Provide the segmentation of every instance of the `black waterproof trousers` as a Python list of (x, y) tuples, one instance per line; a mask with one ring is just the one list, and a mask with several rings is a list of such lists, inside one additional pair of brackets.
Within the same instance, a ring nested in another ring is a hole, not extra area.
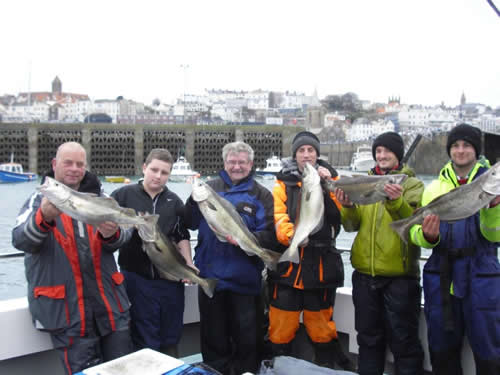
[(423, 374), (423, 361), (424, 355), (418, 334), (418, 329), (421, 301), (421, 288), (418, 279), (412, 278), (370, 276), (355, 271), (352, 276), (353, 294), (353, 300), (355, 308), (355, 327), (357, 331), (357, 341), (359, 346), (358, 371), (360, 375), (382, 375), (384, 371), (386, 348), (387, 344), (395, 357), (395, 375), (418, 375)]
[(241, 374), (245, 372), (257, 373), (258, 364), (258, 343), (262, 341), (261, 332), (261, 310), (257, 316), (257, 310), (262, 307), (259, 301), (260, 296), (238, 294), (230, 291), (217, 291), (211, 299), (200, 288), (198, 293), (200, 316), (201, 351), (204, 363), (225, 375)]

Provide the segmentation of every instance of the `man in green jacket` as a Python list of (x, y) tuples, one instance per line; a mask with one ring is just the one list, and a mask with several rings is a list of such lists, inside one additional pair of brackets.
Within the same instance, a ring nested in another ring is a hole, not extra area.
[(420, 203), (424, 187), (423, 183), (416, 178), (414, 172), (408, 166), (400, 164), (404, 153), (404, 145), (401, 136), (393, 131), (378, 135), (372, 146), (372, 153), (377, 165), (368, 173), (374, 175), (397, 174), (405, 174), (409, 176), (402, 185), (394, 184), (387, 184), (384, 189), (389, 198), (385, 201), (363, 206), (354, 205), (342, 190), (336, 189), (336, 196), (343, 207), (341, 211), (343, 228), (348, 232), (358, 231), (351, 250), (351, 260), (354, 271), (352, 278), (352, 291), (355, 310), (355, 327), (358, 333), (357, 338), (359, 347), (358, 370), (361, 375), (383, 375), (385, 360), (385, 349), (388, 344), (394, 356), (396, 373), (400, 375), (407, 374), (423, 374), (423, 351), (418, 335), (418, 328), (421, 300), (420, 273), (419, 266), (420, 248), (413, 245), (406, 245), (390, 227), (390, 222), (411, 216)]

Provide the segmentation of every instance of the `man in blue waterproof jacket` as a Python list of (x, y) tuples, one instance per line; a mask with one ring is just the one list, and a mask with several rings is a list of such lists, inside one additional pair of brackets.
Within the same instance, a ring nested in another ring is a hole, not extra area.
[[(263, 264), (259, 257), (247, 255), (229, 235), (226, 242), (219, 241), (207, 223), (193, 199), (189, 198), (186, 203), (186, 223), (189, 229), (198, 229), (198, 243), (195, 249), (194, 261), (200, 272), (200, 276), (206, 278), (216, 278), (218, 282), (214, 296), (210, 298), (200, 289), (198, 296), (200, 316), (201, 351), (204, 363), (224, 374), (241, 374), (245, 372), (256, 373), (258, 365), (258, 335), (261, 311), (259, 311)], [(253, 179), (252, 169), (255, 151), (245, 142), (233, 142), (225, 145), (222, 151), (224, 167), (217, 178), (207, 181), (214, 191), (232, 203), (249, 229), (264, 248), (271, 248), (275, 243), (275, 234), (273, 220), (273, 198), (272, 193)]]
[[(462, 375), (460, 356), (464, 334), (467, 336), (474, 356), (477, 375), (487, 375), (500, 374), (500, 266), (497, 254), (500, 238), (500, 196), (496, 196), (489, 206), (466, 218), (452, 223), (442, 222), (437, 215), (428, 215), (421, 225), (416, 225), (411, 228), (410, 235), (412, 241), (419, 246), (433, 249), (431, 256), (425, 265), (423, 275), (423, 282), (425, 301), (424, 309), (428, 328), (428, 338), (433, 374)], [(422, 199), (422, 206), (426, 205), (434, 199), (464, 184), (470, 183), (490, 168), (488, 161), (479, 157), (481, 149), (481, 130), (466, 124), (460, 124), (450, 131), (447, 141), (447, 152), (451, 159), (441, 170), (438, 179), (434, 181), (425, 189)]]

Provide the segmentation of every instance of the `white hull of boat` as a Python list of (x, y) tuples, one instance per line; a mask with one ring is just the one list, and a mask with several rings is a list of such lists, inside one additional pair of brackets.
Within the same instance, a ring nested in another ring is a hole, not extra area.
[[(37, 364), (32, 362), (41, 360), (41, 352), (52, 350), (53, 346), (48, 334), (37, 330), (33, 327), (26, 297), (10, 300), (0, 301), (0, 329), (3, 338), (0, 342), (0, 373), (5, 373), (6, 368), (12, 373), (24, 374), (22, 368), (36, 368)], [(352, 301), (351, 288), (337, 288), (336, 302), (334, 312), (334, 318), (338, 332), (348, 335), (349, 339), (348, 350), (352, 353), (359, 353), (356, 341), (356, 332), (354, 326), (354, 307)], [(184, 324), (199, 323), (197, 285), (185, 285), (185, 299)], [(462, 363), (464, 374), (475, 375), (474, 360), (466, 339), (462, 352)], [(424, 369), (430, 371), (425, 319), (422, 310), (420, 322), (420, 335), (425, 351)], [(57, 356), (51, 355), (50, 359), (56, 369), (60, 368)], [(387, 362), (393, 362), (392, 354), (387, 349)], [(20, 367), (18, 372), (12, 372), (12, 368)], [(54, 371), (51, 375), (58, 375)]]

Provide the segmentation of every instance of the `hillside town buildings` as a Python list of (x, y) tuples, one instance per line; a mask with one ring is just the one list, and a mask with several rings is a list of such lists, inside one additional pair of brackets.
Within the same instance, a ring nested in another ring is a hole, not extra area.
[(364, 100), (358, 100), (358, 108), (365, 113), (353, 118), (351, 114), (342, 111), (328, 112), (325, 105), (320, 101), (316, 91), (311, 95), (289, 91), (281, 92), (260, 89), (251, 91), (208, 89), (201, 95), (184, 93), (174, 104), (162, 103), (157, 99), (150, 105), (121, 97), (113, 99), (99, 99), (93, 100), (86, 94), (64, 92), (59, 76), (54, 78), (51, 91), (43, 92), (21, 92), (16, 96), (11, 94), (0, 96), (0, 122), (41, 122), (68, 123), (104, 121), (120, 124), (196, 124), (201, 125), (212, 124), (234, 124), (238, 125), (253, 124), (284, 126), (290, 125), (306, 127), (318, 134), (324, 131), (328, 140), (339, 139), (350, 141), (368, 140), (385, 131), (397, 131), (403, 134), (419, 133), (424, 134), (447, 131), (460, 122), (466, 121), (475, 125), (495, 129), (500, 127), (500, 109), (493, 110), (480, 103), (467, 103), (464, 92), (460, 98), (460, 105), (450, 108), (440, 105), (429, 107), (401, 103), (400, 97), (389, 97), (386, 103), (374, 103)]

